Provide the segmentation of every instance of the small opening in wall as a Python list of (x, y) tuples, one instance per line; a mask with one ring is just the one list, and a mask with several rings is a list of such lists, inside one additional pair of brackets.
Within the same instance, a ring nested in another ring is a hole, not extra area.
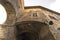
[(50, 20), (49, 25), (53, 25), (53, 21), (51, 21)]
[(6, 23), (5, 22), (7, 18), (7, 13), (3, 5), (0, 4), (0, 24)]
[(37, 13), (36, 12), (32, 14), (34, 15), (32, 16), (37, 17)]

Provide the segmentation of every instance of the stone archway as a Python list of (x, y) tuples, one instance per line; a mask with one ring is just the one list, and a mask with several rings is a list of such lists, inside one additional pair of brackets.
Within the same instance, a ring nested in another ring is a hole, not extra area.
[[(0, 40), (15, 40), (14, 29), (15, 27), (13, 25), (15, 24), (16, 21), (16, 12), (15, 9), (13, 6), (8, 0), (0, 0), (0, 3), (3, 7), (5, 7), (7, 13), (7, 19), (6, 20), (5, 23), (0, 25), (0, 32), (1, 34), (0, 34)], [(11, 30), (13, 30), (12, 32)], [(11, 34), (13, 35), (11, 36)], [(3, 35), (1, 36), (1, 35)], [(2, 33), (1, 32), (2, 32)]]
[(7, 14), (7, 19), (5, 23), (3, 24), (14, 24), (16, 19), (16, 13), (14, 8), (11, 3), (7, 0), (0, 0), (0, 4), (5, 7)]
[[(49, 31), (49, 25), (45, 24), (45, 23), (37, 22), (37, 21), (24, 21), (24, 22), (18, 23), (16, 24), (17, 34), (16, 34), (17, 40), (28, 40), (29, 39), (29, 40), (47, 40), (47, 36), (49, 38), (49, 36), (48, 35), (53, 35), (51, 33), (49, 33), (50, 31)], [(45, 37), (46, 39), (44, 39)], [(27, 37), (28, 37), (28, 38)], [(52, 38), (53, 38), (53, 37)], [(49, 40), (50, 40), (50, 39)], [(53, 40), (53, 39), (52, 39)]]

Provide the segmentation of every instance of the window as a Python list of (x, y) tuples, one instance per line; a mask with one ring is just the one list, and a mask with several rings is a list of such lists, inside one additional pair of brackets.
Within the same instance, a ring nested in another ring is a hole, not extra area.
[(7, 13), (4, 7), (0, 4), (0, 24), (2, 24), (6, 21), (7, 17)]

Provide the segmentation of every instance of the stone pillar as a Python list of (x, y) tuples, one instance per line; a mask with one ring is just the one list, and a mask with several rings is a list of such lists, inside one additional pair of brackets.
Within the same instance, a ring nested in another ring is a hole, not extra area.
[(16, 39), (15, 36), (16, 38), (15, 33), (15, 27), (12, 25), (0, 25), (0, 40), (16, 40)]
[(19, 5), (22, 12), (24, 9), (24, 0), (20, 0), (20, 1)]
[(18, 0), (18, 14), (17, 15), (18, 19), (23, 15), (24, 11), (24, 0)]

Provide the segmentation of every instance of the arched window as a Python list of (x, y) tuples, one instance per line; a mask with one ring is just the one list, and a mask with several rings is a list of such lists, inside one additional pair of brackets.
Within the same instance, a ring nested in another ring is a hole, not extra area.
[(0, 4), (0, 24), (2, 24), (6, 21), (7, 17), (7, 13), (4, 7)]

